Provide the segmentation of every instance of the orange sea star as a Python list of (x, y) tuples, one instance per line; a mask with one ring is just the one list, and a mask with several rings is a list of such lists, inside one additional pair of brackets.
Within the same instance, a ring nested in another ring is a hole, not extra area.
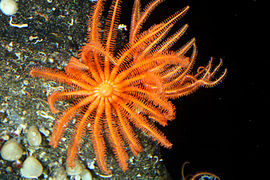
[[(73, 57), (70, 60), (64, 71), (34, 67), (30, 73), (33, 77), (41, 77), (70, 85), (74, 88), (55, 92), (48, 97), (49, 107), (53, 113), (59, 112), (54, 106), (56, 101), (68, 99), (74, 99), (74, 104), (62, 113), (56, 122), (50, 143), (53, 147), (57, 147), (62, 136), (71, 120), (76, 114), (80, 114), (80, 118), (76, 122), (76, 127), (68, 150), (67, 165), (73, 167), (78, 152), (82, 144), (83, 138), (87, 130), (86, 126), (90, 124), (90, 129), (89, 133), (92, 141), (96, 157), (97, 164), (104, 173), (112, 173), (106, 163), (106, 147), (103, 133), (105, 133), (119, 164), (124, 172), (128, 169), (128, 156), (125, 144), (129, 146), (134, 155), (142, 151), (142, 147), (133, 129), (135, 126), (165, 147), (169, 149), (172, 145), (153, 123), (153, 121), (165, 126), (168, 120), (173, 120), (175, 115), (175, 109), (169, 98), (176, 98), (193, 92), (202, 86), (212, 86), (218, 83), (225, 75), (227, 70), (218, 78), (211, 80), (221, 64), (212, 70), (212, 61), (205, 67), (199, 67), (195, 75), (189, 74), (197, 52), (194, 38), (176, 52), (169, 51), (170, 47), (182, 36), (189, 25), (184, 25), (179, 31), (164, 40), (168, 32), (172, 27), (187, 11), (189, 7), (185, 8), (158, 24), (154, 25), (147, 30), (142, 31), (142, 26), (150, 14), (162, 0), (154, 0), (142, 11), (140, 5), (140, 0), (135, 0), (132, 15), (129, 42), (122, 50), (116, 52), (115, 43), (118, 30), (121, 0), (113, 0), (110, 9), (105, 26), (104, 31), (101, 31), (102, 24), (100, 19), (104, 8), (105, 0), (99, 0), (90, 16), (88, 42), (81, 50), (78, 59)], [(188, 51), (192, 51), (190, 56), (185, 56)]]

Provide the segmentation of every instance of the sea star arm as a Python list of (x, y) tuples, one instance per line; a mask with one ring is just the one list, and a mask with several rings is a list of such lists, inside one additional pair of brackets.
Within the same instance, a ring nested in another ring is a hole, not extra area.
[[(147, 100), (147, 101), (151, 101), (155, 106), (159, 107), (160, 110), (165, 117), (166, 119), (170, 120), (174, 119), (175, 115), (175, 109), (171, 102), (164, 98), (163, 98), (157, 94), (148, 91), (148, 90), (137, 87), (131, 86), (130, 86), (126, 88), (125, 89), (126, 92), (131, 92), (140, 93), (140, 96)], [(158, 119), (155, 120), (158, 121)]]
[[(80, 62), (77, 58), (73, 57), (72, 56), (68, 63), (66, 67), (65, 66), (65, 71), (68, 72), (69, 72), (69, 69), (73, 69), (84, 70), (89, 70), (89, 67), (84, 63)], [(72, 73), (71, 71), (70, 73)]]
[[(70, 61), (66, 67), (65, 66), (65, 71), (67, 75), (81, 82), (88, 84), (92, 86), (97, 86), (97, 81), (90, 76), (89, 73), (84, 70), (86, 68), (87, 70), (91, 70), (90, 67), (89, 67), (83, 63), (79, 62), (78, 63), (75, 59), (77, 58), (71, 58), (74, 60), (70, 60)], [(92, 73), (91, 74), (92, 76)]]
[(164, 126), (168, 125), (167, 124), (167, 120), (165, 116), (160, 109), (156, 108), (155, 106), (150, 103), (149, 99), (144, 99), (143, 97), (135, 98), (134, 96), (130, 95), (129, 95), (122, 93), (121, 96), (121, 98), (126, 99), (128, 99), (129, 103), (132, 104), (133, 107), (137, 107), (135, 106), (141, 107), (145, 115), (151, 115), (157, 118), (155, 120), (160, 124)]
[[(110, 19), (106, 21), (105, 29), (105, 33), (106, 37), (105, 36), (106, 41), (106, 45), (105, 47), (106, 51), (113, 53), (115, 49), (115, 42), (117, 35), (118, 31), (117, 30), (119, 23), (119, 18), (120, 6), (122, 1), (120, 0), (114, 0), (111, 5), (107, 19)], [(105, 79), (108, 80), (110, 75), (110, 63), (107, 56), (106, 58), (105, 56), (104, 67), (104, 71)]]
[(48, 97), (48, 103), (50, 108), (53, 113), (57, 113), (60, 111), (56, 109), (54, 105), (55, 105), (55, 102), (60, 100), (69, 99), (76, 97), (83, 96), (88, 96), (93, 94), (93, 92), (92, 91), (84, 90), (66, 90), (63, 92), (57, 91), (53, 93), (49, 96)]
[(162, 145), (165, 147), (170, 148), (172, 147), (172, 145), (166, 138), (163, 134), (163, 133), (158, 130), (154, 125), (148, 123), (148, 122), (144, 117), (139, 114), (136, 113), (119, 98), (118, 100), (122, 107), (129, 113), (132, 118), (129, 120), (133, 122), (133, 124), (144, 132), (149, 135), (151, 135), (152, 138), (157, 141)]
[(155, 8), (155, 7), (159, 5), (163, 0), (156, 0), (148, 4), (143, 12), (138, 13), (139, 7), (140, 3), (140, 1), (134, 4), (137, 6), (134, 6), (136, 9), (135, 13), (137, 13), (134, 17), (138, 17), (138, 15), (139, 13), (140, 15), (139, 17), (136, 21), (135, 18), (131, 21), (134, 21), (134, 24), (131, 28), (130, 35), (130, 42), (133, 43), (134, 39), (135, 41), (136, 36), (139, 32), (143, 24), (146, 20), (147, 18)]
[(134, 155), (137, 155), (137, 153), (142, 151), (142, 147), (140, 143), (133, 130), (132, 129), (132, 128), (128, 121), (129, 117), (128, 118), (125, 112), (122, 108), (122, 107), (115, 103), (112, 103), (113, 106), (117, 114), (117, 116), (121, 125), (118, 127), (120, 127), (121, 133), (125, 139), (129, 144), (131, 150)]
[(82, 62), (83, 63), (88, 67), (88, 71), (90, 74), (88, 75), (92, 76), (92, 78), (97, 82), (101, 82), (102, 80), (101, 75), (102, 74), (98, 73), (98, 66), (97, 68), (96, 63), (94, 59), (94, 53), (88, 49), (84, 47), (83, 46), (82, 51), (79, 55), (80, 58)]
[(107, 35), (106, 42), (106, 50), (110, 52), (113, 52), (115, 43), (115, 41), (117, 34), (117, 30), (119, 22), (120, 6), (122, 1), (120, 0), (113, 0), (112, 4), (111, 5), (107, 19), (109, 19), (106, 23), (105, 32), (107, 32), (106, 37)]
[(79, 81), (75, 79), (74, 79), (63, 72), (60, 71), (47, 68), (39, 68), (35, 67), (30, 71), (30, 75), (34, 77), (41, 77), (48, 80), (52, 80), (56, 81), (70, 85), (79, 87), (83, 89), (92, 89), (92, 86), (86, 83)]
[[(191, 93), (195, 91), (200, 87), (203, 86), (210, 87), (215, 85), (222, 81), (222, 79), (226, 76), (227, 70), (226, 68), (223, 73), (215, 80), (211, 80), (220, 67), (221, 67), (222, 61), (219, 64), (211, 73), (212, 61), (212, 59), (207, 66), (198, 68), (198, 72), (197, 74), (193, 76), (189, 75), (185, 76), (182, 80), (182, 83), (180, 83), (176, 85), (172, 89), (172, 85), (170, 90), (166, 90), (165, 93), (167, 97), (172, 98), (173, 98), (186, 95)], [(198, 80), (197, 78), (198, 76)]]
[(185, 55), (187, 51), (188, 52), (193, 46), (193, 53), (191, 54), (195, 54), (196, 57), (197, 53), (197, 48), (195, 42), (195, 38), (193, 38), (189, 41), (179, 49), (176, 53), (176, 55), (181, 56), (181, 55)]
[(96, 97), (97, 96), (88, 96), (88, 97), (78, 102), (73, 106), (68, 109), (70, 110), (65, 111), (62, 115), (56, 122), (54, 127), (54, 131), (53, 131), (50, 142), (50, 145), (54, 147), (54, 148), (58, 146), (60, 140), (64, 132), (67, 127), (67, 125), (74, 116), (76, 113), (81, 107), (91, 103)]
[(169, 49), (169, 47), (175, 43), (175, 41), (181, 37), (181, 35), (183, 35), (187, 28), (187, 25), (184, 26), (166, 41), (162, 43), (162, 45), (158, 47), (154, 48), (163, 38), (170, 30), (172, 28), (176, 21), (177, 21), (186, 13), (189, 8), (188, 5), (187, 7), (183, 9), (183, 10), (176, 13), (172, 16), (168, 18), (164, 21), (157, 25), (158, 26), (160, 26), (160, 28), (165, 28), (167, 29), (156, 38), (154, 40), (151, 44), (148, 44), (147, 48), (144, 49), (140, 54), (141, 58), (142, 57), (148, 53), (150, 52), (153, 53), (157, 53), (163, 51), (163, 52)]
[(71, 143), (70, 143), (67, 155), (67, 165), (70, 167), (74, 167), (75, 164), (74, 163), (77, 156), (77, 154), (80, 148), (83, 141), (83, 137), (84, 137), (87, 125), (89, 122), (89, 117), (92, 112), (96, 109), (99, 104), (100, 100), (100, 98), (96, 98), (88, 107), (82, 118), (76, 126), (76, 128), (72, 136), (73, 136)]
[(137, 38), (135, 43), (131, 45), (132, 44), (127, 44), (125, 48), (124, 48), (118, 53), (116, 57), (118, 57), (117, 59), (117, 63), (112, 70), (110, 78), (110, 81), (113, 81), (117, 75), (117, 74), (119, 70), (120, 66), (124, 64), (124, 62), (129, 61), (135, 56), (133, 55), (141, 51), (147, 47), (149, 43), (150, 43), (161, 34), (165, 31), (164, 27), (162, 30), (161, 25), (156, 25), (152, 27), (147, 31), (143, 33)]
[(138, 48), (141, 49), (146, 48), (149, 43), (154, 41), (157, 37), (166, 31), (167, 31), (167, 28), (172, 25), (176, 23), (175, 22), (185, 14), (189, 8), (188, 6), (181, 11), (177, 12), (173, 15), (158, 25), (155, 26), (151, 28), (138, 37), (137, 38), (135, 42), (131, 47), (127, 46), (118, 56), (120, 57), (117, 62), (117, 66), (114, 67), (111, 74), (110, 80), (111, 80), (115, 79), (115, 75), (116, 76), (120, 66), (126, 59), (130, 58), (136, 49), (138, 50)]
[(101, 23), (100, 18), (101, 17), (104, 6), (104, 0), (98, 0), (96, 4), (94, 9), (95, 9), (91, 15), (91, 16), (90, 20), (88, 24), (89, 28), (88, 27), (89, 33), (88, 40), (91, 41), (99, 41), (100, 39), (100, 27)]
[[(159, 54), (158, 56), (154, 56), (141, 59), (141, 60), (127, 68), (127, 69), (122, 70), (115, 79), (114, 82), (117, 83), (122, 83), (126, 85), (130, 84), (128, 83), (134, 81), (133, 78), (134, 78), (141, 75), (145, 72), (154, 71), (160, 66), (162, 67), (168, 65), (168, 64), (175, 65), (180, 64), (180, 63), (184, 65), (188, 63), (187, 62), (186, 59), (183, 58), (175, 55), (173, 54), (168, 54), (162, 53), (164, 54)], [(129, 79), (125, 80), (123, 80), (127, 82), (120, 82), (124, 79), (128, 76), (132, 75), (130, 74), (134, 74)]]
[(115, 119), (112, 118), (112, 113), (111, 106), (107, 98), (105, 100), (105, 105), (106, 121), (108, 130), (107, 133), (111, 143), (110, 143), (113, 149), (113, 151), (118, 161), (120, 166), (123, 171), (126, 171), (128, 168), (127, 159), (128, 161), (128, 155), (124, 148), (123, 149), (124, 143), (120, 135), (118, 127), (116, 125)]
[(95, 52), (93, 53), (97, 53), (104, 57), (109, 59), (113, 64), (116, 64), (116, 61), (114, 57), (107, 51), (98, 43), (89, 43), (85, 46), (85, 50), (89, 50)]
[(186, 31), (188, 27), (188, 25), (186, 24), (174, 34), (170, 37), (158, 47), (155, 49), (156, 53), (164, 52), (170, 49), (171, 46), (175, 44), (176, 41), (182, 37), (182, 36)]
[(91, 131), (92, 141), (96, 158), (97, 163), (101, 170), (107, 174), (110, 174), (111, 172), (112, 171), (107, 168), (106, 157), (106, 148), (104, 139), (102, 133), (102, 126), (101, 117), (104, 111), (105, 107), (105, 105), (104, 98), (101, 98), (96, 114), (96, 115), (92, 125), (91, 123)]
[(167, 30), (163, 32), (156, 38), (150, 43), (149, 43), (145, 49), (141, 51), (137, 57), (134, 59), (137, 61), (142, 58), (143, 58), (148, 55), (154, 54), (155, 50), (156, 52), (156, 47), (159, 42), (162, 41), (163, 38), (167, 35), (169, 31), (173, 26), (173, 24), (169, 25), (171, 26), (168, 26)]
[[(179, 58), (177, 59), (178, 63), (172, 62), (174, 63), (169, 62), (158, 65), (151, 70), (159, 74), (161, 75), (159, 76), (163, 79), (164, 83), (164, 86), (166, 86), (168, 87), (176, 83), (181, 82), (181, 79), (187, 75), (187, 73), (189, 73), (194, 63), (197, 53), (197, 49), (195, 43), (195, 39), (193, 38), (181, 48), (178, 52), (174, 54), (174, 56)], [(192, 46), (193, 48), (192, 53), (190, 57), (185, 57), (184, 55), (187, 51), (191, 49)], [(170, 64), (173, 65), (168, 68), (169, 63)]]
[(134, 33), (131, 32), (134, 32), (135, 25), (136, 25), (141, 15), (141, 5), (140, 0), (135, 0), (134, 3), (131, 18), (130, 33), (129, 40), (131, 43), (132, 44), (134, 36)]
[[(101, 35), (100, 30), (101, 24), (101, 20), (100, 20), (104, 6), (105, 1), (103, 0), (99, 0), (96, 5), (94, 9), (95, 9), (91, 15), (91, 17), (89, 23), (89, 31), (88, 42), (100, 42), (101, 40)], [(98, 74), (100, 74), (101, 79), (104, 80), (104, 73), (102, 70), (102, 68), (99, 61), (99, 57), (97, 53), (93, 53), (93, 57), (94, 59), (95, 65), (97, 69)]]
[(184, 68), (184, 70), (179, 73), (179, 76), (174, 78), (169, 78), (174, 76), (173, 71), (163, 75), (160, 77), (164, 77), (167, 76), (166, 78), (168, 79), (164, 85), (166, 89), (170, 89), (174, 84), (181, 84), (178, 82), (181, 82), (184, 77), (190, 72), (195, 61), (197, 53), (197, 49), (195, 43), (193, 42), (192, 44), (188, 43), (185, 47), (184, 45), (185, 49), (184, 47), (179, 53), (176, 54), (180, 55), (180, 53), (184, 53), (190, 48), (193, 46), (194, 48), (190, 57), (188, 61), (185, 61), (188, 63), (184, 63), (184, 65), (183, 67), (183, 63), (180, 62), (182, 61), (179, 61), (181, 66), (178, 68)]

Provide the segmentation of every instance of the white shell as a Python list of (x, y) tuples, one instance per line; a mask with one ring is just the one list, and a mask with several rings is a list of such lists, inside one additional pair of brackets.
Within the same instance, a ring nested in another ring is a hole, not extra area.
[(18, 8), (18, 6), (16, 2), (14, 1), (16, 0), (1, 0), (0, 5), (1, 11), (6, 15), (13, 15), (17, 12)]
[(10, 161), (14, 161), (20, 159), (23, 153), (23, 150), (20, 144), (14, 139), (11, 139), (7, 141), (3, 146), (1, 150), (1, 155), (4, 160)]
[(84, 180), (92, 180), (92, 176), (90, 171), (88, 169), (84, 169), (80, 174), (81, 179)]
[(29, 156), (23, 163), (23, 165), (20, 171), (22, 176), (26, 178), (37, 178), (41, 175), (43, 171), (43, 167), (41, 163), (35, 158), (33, 156)]
[(65, 167), (59, 167), (58, 169), (57, 167), (54, 171), (53, 180), (67, 180), (67, 174), (64, 168)]
[(67, 175), (71, 176), (74, 175), (78, 175), (82, 172), (85, 167), (83, 166), (79, 160), (75, 160), (75, 164), (74, 168), (68, 167), (66, 167), (66, 169)]
[(40, 133), (36, 126), (31, 126), (28, 131), (27, 134), (27, 138), (29, 145), (34, 146), (39, 146), (41, 144), (42, 140), (41, 134)]

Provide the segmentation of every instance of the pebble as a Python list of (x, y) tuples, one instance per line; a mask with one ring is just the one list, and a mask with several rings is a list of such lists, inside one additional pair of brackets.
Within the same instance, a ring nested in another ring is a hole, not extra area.
[(18, 8), (18, 6), (16, 2), (14, 1), (16, 0), (1, 0), (0, 4), (0, 8), (2, 12), (6, 15), (13, 15), (17, 12)]
[(42, 141), (42, 138), (40, 133), (36, 126), (31, 126), (28, 131), (27, 134), (27, 138), (29, 145), (33, 146), (37, 146), (36, 147), (40, 145)]
[(23, 165), (20, 171), (22, 176), (26, 178), (37, 178), (41, 175), (43, 171), (43, 167), (41, 163), (35, 158), (33, 156), (29, 156), (23, 163)]
[(84, 180), (92, 180), (92, 176), (90, 171), (88, 169), (84, 169), (80, 174), (81, 179)]
[(79, 175), (85, 168), (83, 164), (80, 164), (82, 163), (78, 160), (75, 160), (75, 166), (73, 168), (69, 167), (66, 167), (66, 169), (67, 175), (71, 176), (75, 175)]
[(20, 159), (23, 153), (23, 150), (21, 146), (17, 141), (17, 140), (13, 138), (9, 140), (8, 140), (3, 146), (1, 150), (1, 155), (4, 160), (10, 161), (14, 161)]
[(65, 167), (59, 167), (55, 169), (53, 175), (53, 180), (67, 180), (67, 174), (64, 168)]

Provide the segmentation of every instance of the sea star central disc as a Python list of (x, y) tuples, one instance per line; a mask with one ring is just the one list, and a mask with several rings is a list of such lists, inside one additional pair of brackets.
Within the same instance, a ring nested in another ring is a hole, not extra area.
[(107, 83), (104, 83), (100, 85), (99, 90), (100, 95), (104, 96), (102, 97), (107, 97), (112, 95), (113, 91), (113, 89), (112, 85), (111, 85)]

